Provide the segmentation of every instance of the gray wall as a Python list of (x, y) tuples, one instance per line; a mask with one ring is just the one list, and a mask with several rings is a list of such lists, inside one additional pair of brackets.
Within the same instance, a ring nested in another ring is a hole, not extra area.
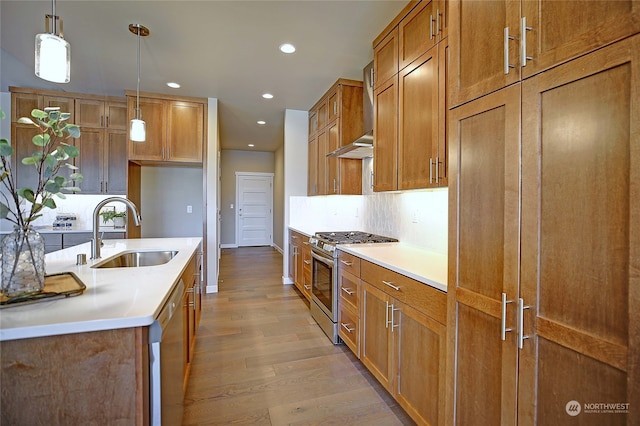
[[(142, 167), (141, 180), (141, 213), (143, 218), (141, 233), (143, 238), (166, 237), (202, 237), (203, 233), (203, 172), (201, 168), (174, 167)], [(187, 213), (187, 205), (192, 205), (192, 213)]]
[[(235, 221), (236, 172), (246, 172), (275, 173), (275, 157), (273, 152), (264, 152), (229, 150), (222, 150), (221, 155), (221, 237), (220, 242), (221, 246), (236, 246)], [(274, 191), (274, 208), (275, 206), (275, 189)], [(234, 204), (233, 210), (229, 205)]]
[(284, 208), (285, 204), (284, 199), (284, 144), (275, 153), (275, 162), (274, 166), (275, 172), (273, 183), (274, 220), (273, 227), (273, 242), (276, 247), (282, 251), (284, 250)]

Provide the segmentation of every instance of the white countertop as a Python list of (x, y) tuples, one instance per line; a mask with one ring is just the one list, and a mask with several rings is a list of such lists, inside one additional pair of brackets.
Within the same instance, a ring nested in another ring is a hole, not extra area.
[(295, 231), (310, 237), (314, 235), (315, 233), (315, 231), (310, 229), (310, 228), (302, 226), (289, 226), (289, 229), (291, 229)]
[[(0, 309), (0, 341), (55, 335), (144, 326), (151, 325), (201, 242), (202, 238), (146, 238), (142, 239), (127, 239), (105, 240), (101, 252), (102, 258), (95, 261), (90, 259), (90, 242), (47, 254), (45, 260), (47, 274), (70, 271), (75, 273), (86, 286), (84, 293), (79, 296)], [(140, 250), (177, 250), (178, 254), (166, 264), (148, 267), (91, 269), (90, 266), (126, 250)], [(87, 265), (76, 266), (76, 255), (85, 252), (87, 259)]]
[(445, 292), (447, 291), (447, 255), (431, 251), (421, 248), (401, 243), (373, 243), (371, 244), (341, 244), (337, 246), (338, 249), (374, 263)]
[[(92, 228), (79, 228), (75, 227), (67, 228), (54, 228), (50, 226), (36, 226), (32, 228), (39, 233), (43, 234), (76, 233), (91, 233), (93, 232)], [(100, 227), (99, 230), (100, 233), (124, 233), (128, 230), (126, 228)], [(0, 230), (0, 235), (7, 234), (11, 233), (11, 230)]]

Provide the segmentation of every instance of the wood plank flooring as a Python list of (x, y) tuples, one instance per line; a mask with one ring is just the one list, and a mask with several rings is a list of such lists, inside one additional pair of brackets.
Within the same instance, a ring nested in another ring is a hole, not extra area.
[(223, 249), (221, 256), (219, 293), (204, 295), (202, 314), (185, 402), (184, 425), (408, 425), (415, 424), (344, 345), (334, 346), (324, 334), (309, 314), (308, 304), (293, 285), (282, 285), (282, 255), (271, 247)]

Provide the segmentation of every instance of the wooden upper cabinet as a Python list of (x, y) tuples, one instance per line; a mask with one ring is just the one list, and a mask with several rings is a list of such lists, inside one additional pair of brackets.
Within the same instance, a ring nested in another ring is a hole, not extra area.
[(168, 105), (168, 124), (167, 158), (172, 161), (189, 162), (202, 162), (203, 155), (204, 123), (204, 108), (203, 104), (199, 103), (176, 101), (171, 101)]
[(520, 33), (515, 36), (524, 41), (521, 45), (529, 59), (521, 59), (523, 79), (553, 66), (621, 39), (640, 32), (640, 5), (638, 1), (628, 0), (611, 1), (607, 0), (583, 0), (581, 1), (522, 1), (522, 16), (523, 22), (518, 29), (519, 33), (526, 25), (526, 34)]
[(43, 95), (42, 100), (42, 109), (49, 107), (59, 107), (61, 112), (66, 112), (72, 115), (66, 122), (76, 124), (75, 108), (74, 107), (75, 103), (75, 99), (71, 97), (52, 95)]
[(374, 89), (377, 89), (387, 82), (391, 78), (398, 73), (398, 28), (396, 27), (374, 46)]
[(104, 186), (104, 182), (102, 174), (104, 141), (104, 133), (101, 129), (85, 128), (81, 130), (81, 136), (74, 142), (80, 151), (80, 155), (76, 158), (75, 165), (80, 169), (77, 171), (83, 175), (83, 182), (78, 186), (82, 189), (80, 193), (93, 194), (99, 194), (103, 192)]
[(42, 97), (36, 93), (12, 93), (11, 120), (13, 122), (17, 122), (19, 118), (26, 117), (31, 118), (31, 111), (34, 109), (42, 109)]
[(386, 84), (375, 89), (374, 94), (374, 133), (375, 137), (374, 144), (374, 191), (385, 191), (396, 190), (398, 186), (397, 166), (398, 148), (398, 101), (397, 90), (398, 86), (397, 77), (387, 80)]
[(103, 193), (122, 194), (127, 194), (127, 135), (126, 131), (109, 130), (105, 132), (105, 137), (103, 149), (103, 162), (102, 166), (104, 186)]
[(308, 185), (307, 192), (309, 196), (318, 195), (318, 136), (314, 136), (309, 142), (308, 147)]
[[(140, 98), (139, 105), (142, 119), (146, 124), (146, 138), (145, 142), (137, 142), (129, 141), (129, 160), (164, 161), (164, 147), (166, 139), (166, 111), (167, 107), (166, 102), (160, 99), (150, 98)], [(128, 105), (129, 119), (135, 118), (136, 99), (133, 97), (128, 97)]]
[(340, 110), (339, 106), (340, 104), (340, 91), (336, 88), (333, 92), (328, 95), (327, 100), (328, 122), (329, 124), (336, 120), (339, 116)]
[(317, 109), (316, 109), (309, 111), (309, 137), (312, 137), (316, 133), (318, 129), (317, 116)]
[(123, 98), (123, 102), (107, 101), (96, 99), (76, 99), (75, 103), (76, 117), (76, 124), (82, 127), (99, 128), (107, 128), (125, 130), (127, 129), (126, 103)]
[(321, 131), (325, 128), (328, 123), (328, 103), (327, 98), (323, 99), (318, 107), (317, 118), (317, 131)]
[[(129, 159), (134, 161), (190, 163), (195, 164), (202, 163), (206, 124), (205, 123), (205, 103), (194, 100), (166, 99), (159, 96), (145, 96), (140, 98), (140, 106), (142, 119), (146, 124), (146, 142), (129, 142)], [(136, 97), (128, 95), (128, 111), (129, 119), (133, 118), (135, 113)]]
[(414, 189), (435, 186), (436, 178), (438, 143), (438, 123), (440, 115), (438, 97), (439, 82), (438, 77), (438, 48), (430, 50), (409, 66), (402, 70), (399, 76), (399, 109), (398, 166), (398, 189)]
[(452, 22), (450, 38), (451, 54), (451, 71), (449, 79), (451, 98), (451, 107), (458, 105), (516, 82), (520, 80), (520, 71), (518, 51), (520, 0), (483, 1), (450, 0), (449, 10)]
[(327, 129), (320, 131), (318, 135), (318, 146), (317, 169), (317, 195), (328, 195), (328, 162), (327, 155), (329, 151), (329, 144)]
[(434, 1), (423, 1), (416, 6), (398, 25), (398, 33), (399, 37), (398, 48), (398, 69), (401, 70), (424, 53), (435, 45), (438, 40), (438, 31), (439, 19), (436, 14), (436, 9), (434, 5)]

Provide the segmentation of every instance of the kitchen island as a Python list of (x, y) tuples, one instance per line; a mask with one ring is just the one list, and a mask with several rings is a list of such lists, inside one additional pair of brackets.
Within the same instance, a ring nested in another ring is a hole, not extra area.
[[(91, 260), (89, 242), (45, 255), (47, 274), (71, 271), (87, 286), (80, 296), (0, 309), (0, 351), (2, 394), (0, 410), (0, 423), (5, 424), (149, 424), (149, 357), (148, 353), (149, 329), (182, 276), (189, 273), (202, 238), (164, 238), (156, 239), (107, 240), (102, 248), (102, 259)], [(178, 252), (167, 264), (148, 267), (95, 269), (90, 267), (120, 253), (130, 250), (174, 250)], [(88, 264), (76, 265), (77, 254), (86, 254)]]

